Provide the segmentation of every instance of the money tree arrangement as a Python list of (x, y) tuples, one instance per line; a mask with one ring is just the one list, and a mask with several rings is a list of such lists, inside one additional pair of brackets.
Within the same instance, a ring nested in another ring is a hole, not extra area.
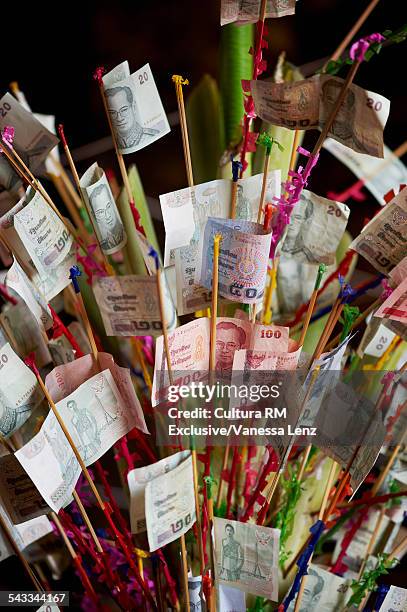
[[(166, 235), (157, 236), (139, 174), (132, 162), (143, 147), (158, 146), (171, 129), (149, 63), (134, 71), (127, 60), (109, 70), (98, 66), (93, 76), (100, 93), (100, 115), (110, 132), (120, 178), (94, 160), (80, 176), (62, 124), (55, 133), (54, 117), (34, 115), (16, 82), (0, 100), (0, 253), (5, 270), (0, 290), (0, 541), (1, 561), (15, 554), (22, 567), (21, 592), (3, 592), (7, 605), (28, 603), (43, 611), (66, 605), (64, 591), (70, 591), (69, 607), (87, 610), (236, 610), (406, 610), (407, 590), (398, 581), (397, 566), (407, 551), (404, 520), (406, 494), (407, 247), (407, 171), (400, 159), (407, 150), (406, 141), (392, 152), (383, 143), (383, 131), (390, 114), (390, 100), (357, 84), (360, 70), (388, 45), (404, 42), (406, 27), (358, 38), (358, 32), (379, 0), (373, 0), (326, 63), (306, 78), (282, 56), (272, 74), (264, 56), (269, 44), (266, 20), (295, 15), (296, 0), (221, 1), (221, 83), (206, 75), (192, 87), (184, 75), (172, 75), (183, 148), (186, 180), (178, 190), (159, 196)], [(340, 193), (319, 194), (309, 190), (324, 148), (353, 171), (358, 180)], [(347, 232), (351, 201), (364, 199), (368, 190), (381, 207), (356, 237)], [(361, 282), (356, 269), (358, 257), (371, 267)]]

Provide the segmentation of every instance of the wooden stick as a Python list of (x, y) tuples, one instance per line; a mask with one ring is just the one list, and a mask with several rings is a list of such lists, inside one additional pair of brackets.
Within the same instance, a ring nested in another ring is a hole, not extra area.
[(274, 257), (272, 261), (272, 268), (269, 273), (270, 279), (267, 289), (262, 318), (262, 324), (271, 324), (272, 320), (272, 309), (271, 309), (273, 293), (277, 286), (277, 281), (276, 283), (278, 269), (279, 257)]
[(107, 272), (110, 276), (114, 275), (114, 271), (106, 255), (101, 246), (99, 238), (100, 235), (97, 228), (91, 208), (83, 194), (80, 183), (80, 179), (72, 157), (64, 132), (63, 124), (58, 124), (58, 130), (64, 150), (67, 159), (75, 182), (76, 187), (81, 199), (83, 205), (88, 215), (96, 240), (98, 244), (101, 257)]
[(297, 130), (295, 130), (294, 138), (291, 153), (289, 168), (290, 171), (294, 170), (297, 156), (297, 149), (299, 144), (301, 133), (301, 131)]
[(309, 445), (304, 449), (300, 466), (297, 476), (297, 480), (300, 484), (302, 480), (305, 472), (306, 466), (312, 447), (312, 445)]
[(98, 360), (98, 351), (92, 328), (90, 323), (86, 309), (83, 300), (81, 293), (75, 289), (75, 294), (76, 302), (79, 308), (79, 312), (85, 328), (91, 347), (93, 355), (96, 361)]
[(209, 369), (213, 372), (216, 366), (215, 359), (216, 361), (216, 326), (217, 320), (218, 298), (218, 285), (219, 263), (219, 258), (220, 244), (222, 237), (220, 234), (215, 234), (213, 241), (213, 262), (212, 285), (211, 323), (210, 332), (210, 352)]
[(326, 266), (322, 263), (319, 267), (315, 284), (313, 292), (311, 296), (306, 314), (304, 321), (301, 335), (299, 340), (299, 344), (302, 348), (307, 333), (310, 321), (314, 311), (319, 289), (321, 282), (323, 274), (326, 270)]
[(231, 197), (230, 218), (235, 220), (236, 216), (236, 211), (237, 195), (238, 181), (232, 181), (231, 190)]
[(183, 94), (182, 85), (187, 85), (189, 84), (188, 80), (179, 75), (173, 75), (172, 79), (175, 85), (176, 94), (182, 135), (184, 154), (187, 176), (189, 186), (192, 187), (194, 184), (192, 164), (189, 143), (188, 128), (187, 124)]
[(225, 447), (223, 458), (221, 473), (219, 479), (219, 483), (216, 501), (216, 508), (219, 509), (221, 503), (224, 481), (222, 477), (222, 473), (224, 473), (227, 468), (230, 451), (230, 445), (227, 443)]
[(337, 310), (339, 307), (341, 298), (339, 296), (331, 308), (331, 311), (324, 328), (322, 332), (312, 357), (311, 362), (312, 363), (317, 359), (318, 359), (322, 352), (324, 346), (329, 338), (328, 334), (331, 327), (332, 322), (335, 318)]
[(149, 389), (150, 393), (152, 392), (152, 383), (151, 379), (143, 353), (140, 341), (137, 337), (133, 337), (132, 342), (135, 352), (137, 360), (140, 364), (143, 374), (144, 379), (146, 384)]
[(340, 58), (342, 54), (356, 34), (362, 26), (370, 14), (376, 6), (380, 0), (371, 0), (371, 1), (352, 27), (351, 29), (341, 42), (330, 58), (330, 61), (336, 61)]

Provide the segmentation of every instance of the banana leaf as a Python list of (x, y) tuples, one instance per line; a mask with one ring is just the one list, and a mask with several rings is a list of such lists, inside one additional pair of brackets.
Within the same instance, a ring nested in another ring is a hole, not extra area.
[(225, 138), (223, 118), (221, 111), (220, 95), (217, 83), (210, 75), (206, 74), (192, 91), (186, 102), (186, 111), (189, 135), (194, 180), (195, 184), (211, 181), (217, 178), (219, 166), (219, 161), (225, 148)]
[[(123, 188), (118, 199), (118, 203), (121, 216), (127, 235), (128, 239), (126, 247), (123, 249), (126, 268), (133, 274), (146, 274), (146, 270), (143, 258), (136, 240), (136, 231), (132, 213), (128, 204), (126, 192)], [(148, 240), (155, 250), (160, 254), (159, 246), (142, 184), (136, 166), (132, 165), (128, 172), (129, 181), (135, 203), (141, 218), (141, 223), (144, 228)]]
[(241, 135), (241, 122), (244, 114), (243, 97), (241, 79), (252, 79), (253, 57), (249, 52), (250, 48), (254, 46), (254, 25), (237, 26), (230, 24), (222, 27), (221, 32), (220, 84), (222, 107), (225, 131), (226, 145), (239, 142)]

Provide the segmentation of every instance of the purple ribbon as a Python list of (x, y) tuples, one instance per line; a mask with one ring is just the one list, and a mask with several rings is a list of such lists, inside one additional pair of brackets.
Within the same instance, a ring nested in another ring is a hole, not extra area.
[(379, 43), (383, 41), (384, 37), (379, 33), (374, 33), (370, 35), (362, 38), (353, 44), (350, 49), (349, 54), (350, 58), (354, 61), (358, 61), (360, 62), (365, 60), (365, 56), (367, 51), (372, 43)]

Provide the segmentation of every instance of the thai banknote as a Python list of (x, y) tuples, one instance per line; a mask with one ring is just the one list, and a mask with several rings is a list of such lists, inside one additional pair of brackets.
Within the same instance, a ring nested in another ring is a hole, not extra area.
[(329, 138), (324, 141), (323, 146), (340, 161), (344, 164), (360, 179), (364, 181), (364, 185), (372, 194), (382, 207), (385, 203), (383, 196), (400, 184), (407, 183), (407, 168), (400, 159), (396, 157), (388, 147), (384, 145), (384, 160), (376, 159), (369, 155), (358, 153), (334, 140)]
[[(160, 202), (165, 227), (166, 237), (164, 265), (168, 266), (174, 264), (174, 249), (198, 244), (209, 217), (226, 218), (230, 216), (232, 180), (219, 179), (165, 194), (160, 196)], [(259, 174), (239, 180), (237, 187), (236, 212), (236, 218), (251, 221), (257, 220), (263, 178), (263, 174)], [(274, 197), (279, 197), (281, 192), (280, 181), (281, 175), (279, 170), (273, 170), (268, 173), (265, 198), (265, 202), (272, 202)]]
[(375, 313), (375, 317), (391, 319), (392, 320), (407, 324), (407, 277), (404, 280), (381, 305)]
[(72, 250), (73, 238), (68, 229), (39, 193), (29, 188), (24, 207), (14, 215), (14, 226), (32, 259), (39, 273), (47, 274), (49, 269), (56, 268), (63, 263)]
[[(106, 334), (110, 336), (151, 336), (162, 335), (162, 325), (156, 280), (156, 276), (142, 276), (128, 275), (113, 277), (99, 277), (94, 279), (92, 288), (104, 323)], [(174, 321), (169, 321), (172, 326)]]
[(5, 508), (14, 524), (21, 523), (49, 512), (49, 507), (43, 499), (32, 481), (13, 454), (8, 454), (0, 458), (0, 494), (1, 502)]
[(110, 371), (105, 370), (87, 380), (68, 396), (58, 402), (56, 406), (76, 445), (84, 462), (88, 466), (98, 460), (118, 440), (135, 426), (134, 416), (127, 408), (125, 402), (121, 396)]
[[(293, 83), (272, 83), (264, 81), (250, 81), (251, 89), (257, 115), (265, 121), (291, 129), (317, 129), (322, 130), (333, 110), (344, 82), (341, 78), (328, 75), (318, 75)], [(378, 157), (383, 157), (383, 131), (390, 110), (390, 101), (379, 94), (365, 90), (352, 83), (328, 133), (331, 138), (358, 152)]]
[(278, 601), (278, 563), (280, 530), (216, 517), (214, 521), (215, 561), (215, 579), (221, 584), (237, 588), (245, 592), (264, 597), (273, 601)]
[(192, 313), (198, 310), (203, 310), (210, 307), (211, 303), (211, 291), (200, 285), (195, 283), (195, 277), (197, 265), (198, 252), (199, 252), (197, 243), (192, 245), (174, 249), (175, 259), (176, 289), (177, 293), (177, 311), (179, 315), (183, 315)]
[(50, 329), (53, 324), (52, 316), (47, 303), (43, 296), (38, 290), (25, 273), (17, 261), (14, 261), (7, 273), (5, 280), (5, 285), (15, 291), (25, 303), (39, 324), (43, 326), (45, 330)]
[[(261, 0), (222, 0), (221, 5), (221, 26), (231, 23), (243, 24), (250, 23), (256, 23), (260, 17), (260, 10)], [(267, 0), (265, 18), (276, 18), (290, 15), (295, 13), (295, 0)]]
[(407, 609), (407, 589), (397, 586), (391, 585), (380, 607), (380, 612), (405, 612)]
[[(26, 521), (16, 525), (14, 525), (10, 517), (4, 507), (0, 503), (0, 514), (5, 523), (12, 538), (20, 551), (22, 551), (27, 547), (41, 538), (53, 532), (52, 525), (46, 516), (40, 516)], [(10, 546), (7, 539), (1, 531), (0, 540), (0, 560), (3, 560), (15, 552)], [(5, 557), (3, 552), (8, 553)]]
[[(6, 126), (12, 126), (14, 130), (13, 146), (19, 155), (32, 172), (36, 174), (43, 164), (49, 153), (58, 143), (57, 137), (53, 134), (30, 112), (23, 107), (10, 93), (6, 93), (0, 100), (0, 131), (3, 131)], [(0, 183), (8, 190), (14, 191), (21, 183), (19, 177), (11, 168), (4, 156), (0, 156)]]
[(198, 576), (194, 577), (189, 575), (188, 578), (188, 588), (190, 603), (190, 610), (196, 612), (200, 612), (205, 610), (205, 603), (203, 595), (202, 586), (202, 577)]
[(14, 454), (33, 482), (44, 499), (51, 509), (57, 512), (72, 501), (72, 494), (81, 473), (81, 468), (54, 414), (50, 411), (39, 432), (27, 443)]
[[(168, 338), (172, 371), (179, 372), (196, 371), (197, 381), (201, 375), (206, 377), (209, 365), (209, 341), (210, 335), (209, 322), (207, 318), (199, 318), (179, 327), (168, 334)], [(152, 395), (152, 407), (156, 406), (159, 402), (166, 399), (166, 390), (170, 382), (168, 372), (168, 367), (164, 345), (163, 336), (159, 336), (156, 341), (155, 362)]]
[(63, 335), (55, 339), (51, 339), (48, 344), (48, 346), (52, 359), (55, 366), (66, 364), (71, 362), (75, 360), (75, 352), (70, 343), (68, 339)]
[[(297, 612), (313, 612), (316, 610), (320, 610), (324, 612), (333, 612), (344, 608), (347, 599), (349, 595), (349, 588), (348, 581), (314, 564), (310, 564), (307, 575), (304, 576), (305, 586), (299, 607)], [(288, 612), (293, 612), (296, 604), (296, 597), (290, 604), (287, 609)]]
[(281, 253), (286, 258), (293, 258), (302, 263), (319, 265), (321, 263), (331, 265), (335, 263), (335, 253), (345, 231), (350, 211), (346, 205), (317, 195), (307, 190), (303, 190), (299, 201), (295, 206), (292, 212), (286, 234), (282, 244)]
[[(306, 304), (309, 300), (313, 291), (318, 272), (318, 265), (314, 264), (302, 263), (294, 258), (286, 257), (282, 252), (277, 269), (277, 276), (276, 301), (273, 305), (273, 311), (275, 310), (282, 314), (295, 313), (302, 304)], [(319, 308), (326, 306), (335, 300), (340, 288), (339, 282), (335, 280), (329, 284), (327, 289), (323, 292), (317, 303)], [(324, 279), (328, 278), (332, 272), (336, 270), (336, 264), (327, 267)]]
[(104, 76), (103, 80), (107, 105), (115, 133), (119, 150), (121, 154), (133, 153), (157, 140), (169, 132), (170, 128), (149, 64), (148, 63), (131, 75), (128, 63), (126, 60)]
[(0, 432), (2, 436), (7, 437), (11, 435), (28, 419), (32, 412), (41, 401), (43, 396), (35, 375), (14, 352), (8, 343), (0, 349)]
[(70, 283), (69, 276), (69, 268), (75, 263), (74, 250), (74, 245), (72, 244), (61, 264), (55, 266), (49, 265), (46, 269), (37, 270), (30, 252), (32, 248), (27, 248), (28, 244), (24, 233), (20, 236), (16, 230), (15, 223), (15, 218), (18, 212), (23, 211), (26, 200), (24, 196), (17, 204), (0, 218), (0, 231), (13, 253), (15, 257), (21, 265), (29, 278), (37, 289), (40, 295), (44, 296), (45, 300), (49, 301), (64, 289)]
[(145, 490), (148, 482), (158, 477), (171, 472), (182, 462), (187, 459), (189, 455), (189, 451), (181, 451), (150, 465), (134, 469), (128, 472), (127, 478), (130, 494), (130, 511), (131, 531), (136, 534), (146, 531), (145, 498)]
[[(271, 351), (282, 354), (288, 352), (289, 340), (289, 328), (280, 326), (253, 324), (246, 320), (234, 318), (218, 317), (216, 329), (215, 370), (220, 376), (231, 375), (232, 371), (235, 352), (241, 349), (255, 349), (261, 351)], [(191, 379), (197, 382), (206, 378), (209, 367), (210, 329), (210, 319), (202, 317), (179, 327), (168, 335), (172, 370), (184, 379), (177, 384), (189, 384)], [(157, 337), (152, 397), (153, 407), (166, 398), (166, 390), (169, 384), (168, 369), (164, 347), (163, 336)], [(192, 375), (187, 374), (192, 371)]]
[(393, 268), (407, 256), (407, 237), (406, 233), (407, 223), (407, 189), (403, 190), (376, 215), (363, 229), (359, 236), (351, 243), (350, 248), (356, 251), (371, 263), (375, 269), (384, 274), (389, 274)]
[(145, 490), (145, 509), (147, 532), (150, 551), (154, 551), (177, 539), (191, 529), (196, 521), (193, 476), (192, 457), (189, 453), (187, 458), (171, 471), (158, 476), (147, 483)]
[(395, 333), (385, 327), (379, 318), (372, 317), (372, 319), (370, 320), (357, 350), (357, 353), (362, 359), (364, 354), (378, 358), (381, 357), (390, 345), (395, 336)]
[(83, 197), (87, 202), (93, 218), (98, 240), (103, 251), (107, 254), (112, 254), (121, 250), (125, 245), (127, 241), (127, 236), (115, 201), (110, 186), (103, 169), (95, 162), (81, 177), (80, 182)]
[(264, 230), (260, 224), (241, 220), (225, 220), (209, 218), (206, 225), (195, 275), (195, 280), (208, 289), (212, 289), (214, 236), (221, 234), (218, 272), (219, 276), (218, 285), (219, 294), (227, 299), (241, 303), (253, 304), (261, 302), (263, 298), (267, 272), (271, 239), (271, 233)]
[(97, 364), (90, 353), (68, 364), (54, 368), (46, 377), (45, 382), (47, 388), (52, 398), (55, 403), (64, 399), (75, 391), (102, 370), (109, 370), (122, 400), (125, 403), (127, 415), (133, 425), (145, 433), (148, 433), (140, 403), (135, 392), (129, 369), (118, 366), (111, 355), (103, 352), (99, 352)]
[(23, 358), (27, 357), (30, 353), (34, 353), (35, 360), (38, 367), (43, 367), (52, 361), (52, 359), (46, 342), (44, 336), (34, 316), (30, 311), (24, 302), (20, 302), (16, 305), (7, 305), (0, 315), (0, 322), (8, 337), (18, 353)]

